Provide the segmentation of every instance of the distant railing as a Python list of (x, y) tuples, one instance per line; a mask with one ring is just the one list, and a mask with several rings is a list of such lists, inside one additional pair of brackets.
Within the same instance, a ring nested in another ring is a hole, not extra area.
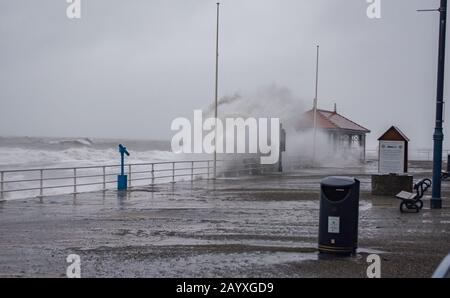
[[(81, 192), (111, 189), (116, 183), (120, 165), (102, 165), (98, 166), (68, 167), (0, 170), (0, 200), (5, 200), (6, 194), (15, 193), (22, 193), (21, 197), (30, 197), (71, 193), (76, 194)], [(191, 160), (189, 161), (178, 161), (146, 163), (135, 163), (126, 165), (126, 173), (128, 177), (128, 187), (136, 186), (153, 185), (161, 183), (173, 183), (183, 180), (208, 179), (213, 178), (214, 160)], [(248, 173), (252, 174), (256, 170), (262, 171), (263, 167), (257, 163), (236, 162), (231, 166), (224, 160), (217, 160), (217, 171), (221, 175)]]
[[(420, 161), (432, 161), (433, 157), (433, 150), (431, 149), (419, 149), (417, 150), (410, 150), (408, 156), (409, 160)], [(366, 159), (369, 160), (377, 160), (378, 158), (378, 150), (366, 150)], [(443, 160), (447, 160), (447, 157), (450, 153), (450, 149), (445, 149), (447, 150), (443, 150), (442, 156)]]
[[(0, 170), (0, 200), (11, 198), (42, 197), (42, 196), (72, 193), (76, 194), (81, 192), (112, 189), (116, 186), (120, 165), (108, 165), (73, 167), (38, 168), (24, 169)], [(128, 177), (128, 187), (137, 186), (153, 185), (163, 183), (173, 183), (184, 180), (209, 179), (213, 177), (213, 160), (190, 160), (186, 161), (173, 161), (146, 163), (134, 163), (126, 165), (126, 173)], [(267, 171), (274, 171), (273, 167), (260, 165), (257, 161), (217, 160), (217, 170), (220, 175), (228, 175), (232, 173), (238, 175), (244, 173), (252, 174)], [(432, 150), (420, 150), (410, 151), (409, 160), (432, 160)], [(366, 150), (366, 159), (378, 159), (378, 150)], [(443, 150), (443, 159), (446, 160), (446, 156), (450, 154), (450, 150)], [(293, 159), (288, 162), (291, 167), (299, 160)]]

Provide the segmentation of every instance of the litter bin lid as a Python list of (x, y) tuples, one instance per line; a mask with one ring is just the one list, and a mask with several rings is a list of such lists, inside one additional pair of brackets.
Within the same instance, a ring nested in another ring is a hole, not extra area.
[(336, 187), (347, 187), (351, 186), (355, 184), (355, 179), (351, 177), (337, 176), (331, 176), (325, 178), (321, 181), (321, 185), (323, 186)]

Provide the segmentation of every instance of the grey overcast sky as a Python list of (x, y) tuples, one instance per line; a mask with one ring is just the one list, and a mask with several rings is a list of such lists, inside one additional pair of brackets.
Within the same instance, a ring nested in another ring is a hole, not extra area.
[[(0, 136), (71, 136), (161, 139), (171, 139), (170, 123), (175, 117), (192, 115), (193, 109), (206, 107), (214, 100), (215, 22), (216, 0), (81, 0), (81, 20), (71, 20), (66, 17), (66, 0), (1, 0), (0, 5)], [(314, 96), (315, 44), (321, 44), (319, 107), (329, 109), (337, 102), (338, 111), (370, 129), (369, 146), (376, 146), (376, 138), (392, 124), (399, 126), (412, 140), (411, 146), (418, 148), (431, 148), (435, 107), (438, 29), (438, 13), (416, 13), (417, 8), (437, 8), (440, 0), (382, 0), (382, 19), (372, 20), (366, 16), (367, 0), (223, 0), (221, 6), (220, 33), (220, 97), (238, 92), (243, 98), (270, 84), (288, 88), (296, 98), (310, 105)], [(450, 126), (448, 121), (444, 129), (449, 135), (445, 145), (450, 145)], [(449, 93), (447, 84), (446, 99)]]

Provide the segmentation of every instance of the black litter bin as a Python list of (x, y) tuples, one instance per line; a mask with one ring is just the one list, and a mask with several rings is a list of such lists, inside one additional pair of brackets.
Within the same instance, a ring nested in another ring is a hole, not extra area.
[(356, 252), (357, 247), (358, 233), (359, 201), (360, 181), (354, 178), (333, 176), (325, 178), (321, 182), (320, 214), (319, 225), (319, 252), (323, 253), (348, 255)]

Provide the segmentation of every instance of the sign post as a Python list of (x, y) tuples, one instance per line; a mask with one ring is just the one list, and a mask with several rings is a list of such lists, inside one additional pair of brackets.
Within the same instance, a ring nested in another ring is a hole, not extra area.
[(378, 174), (372, 175), (372, 195), (389, 196), (394, 195), (401, 191), (412, 191), (413, 177), (407, 174), (408, 170), (408, 144), (409, 140), (400, 129), (392, 125), (379, 139), (379, 149)]
[(379, 172), (381, 173), (396, 174), (405, 173), (405, 148), (404, 141), (385, 141), (381, 140), (379, 147)]
[(408, 144), (409, 140), (400, 129), (395, 126), (392, 126), (378, 139), (379, 143), (379, 165), (378, 169), (380, 174), (403, 174), (408, 172)]

